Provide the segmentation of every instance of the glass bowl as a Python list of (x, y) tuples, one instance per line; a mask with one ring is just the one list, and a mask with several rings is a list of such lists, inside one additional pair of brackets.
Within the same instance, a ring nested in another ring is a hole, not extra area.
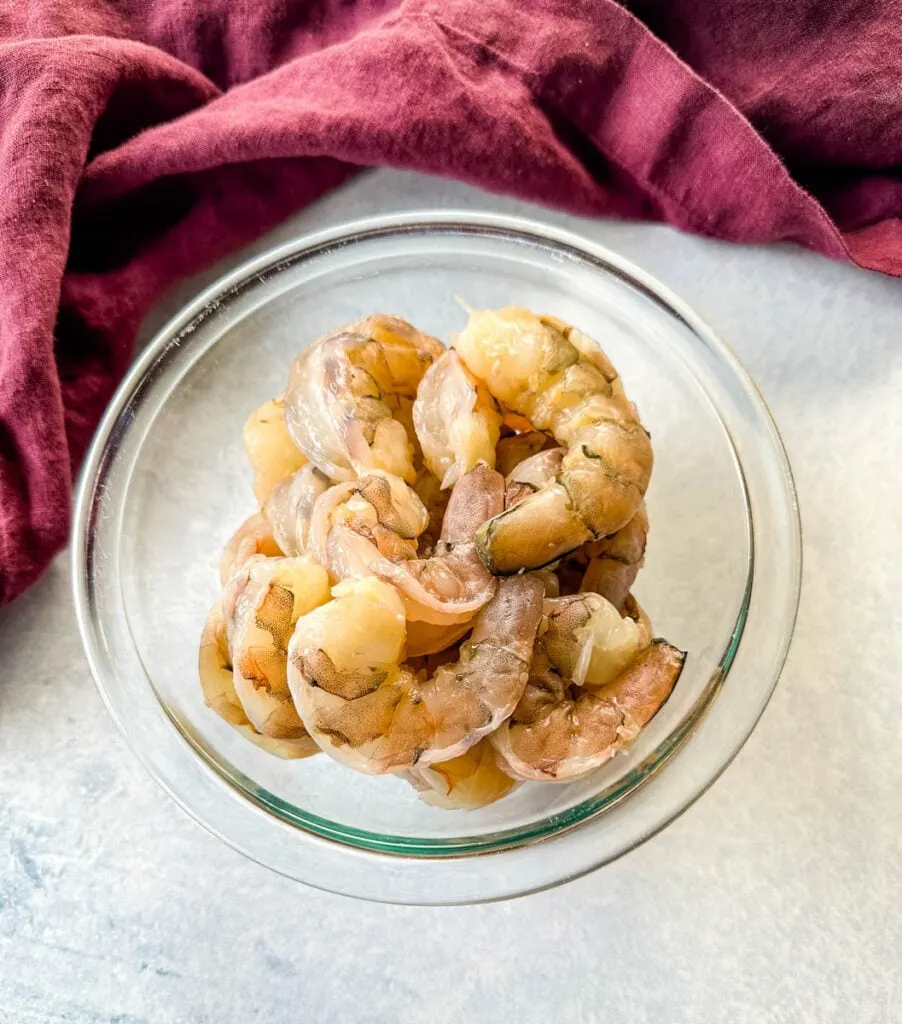
[[(110, 405), (87, 459), (77, 500), (73, 546), (73, 577), (79, 627), (96, 682), (116, 723), (142, 762), (172, 797), (206, 828), (260, 863), (316, 887), (375, 900), (440, 904), (493, 900), (549, 887), (611, 861), (664, 827), (709, 786), (745, 742), (772, 693), (790, 641), (799, 594), (801, 534), (787, 457), (765, 405), (735, 358), (696, 313), (644, 272), (613, 253), (563, 230), (509, 217), (437, 212), (370, 219), (294, 241), (252, 260), (207, 289), (165, 327), (139, 358)], [(225, 539), (254, 507), (241, 427), (251, 410), (283, 390), (290, 361), (300, 347), (327, 330), (376, 310), (396, 313), (446, 341), (465, 323), (456, 295), (475, 307), (525, 305), (571, 321), (599, 340), (619, 370), (653, 440), (656, 464), (648, 499), (652, 534), (635, 593), (661, 634), (689, 653), (674, 694), (629, 750), (586, 779), (567, 785), (529, 783), (484, 810), (448, 811), (426, 806), (402, 778), (357, 776), (325, 756), (287, 763), (260, 751), (204, 706), (197, 678), (197, 644), (206, 615), (218, 594), (216, 563)]]

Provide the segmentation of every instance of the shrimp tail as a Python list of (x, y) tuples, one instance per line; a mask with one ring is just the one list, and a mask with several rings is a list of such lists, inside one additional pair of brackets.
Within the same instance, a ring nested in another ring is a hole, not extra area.
[(622, 749), (658, 712), (670, 696), (680, 677), (686, 660), (686, 653), (662, 638), (655, 638), (647, 649), (616, 679), (595, 691), (595, 696), (604, 701), (609, 701), (618, 707), (623, 714), (629, 727), (625, 736), (621, 727), (621, 738), (625, 740), (617, 749)]
[(596, 689), (582, 689), (576, 698), (568, 697), (566, 682), (543, 655), (538, 655), (523, 699), (512, 715), (491, 738), (501, 763), (510, 774), (519, 779), (558, 782), (568, 782), (585, 776), (626, 748), (669, 698), (682, 672), (686, 654), (666, 641), (656, 638), (611, 683)]

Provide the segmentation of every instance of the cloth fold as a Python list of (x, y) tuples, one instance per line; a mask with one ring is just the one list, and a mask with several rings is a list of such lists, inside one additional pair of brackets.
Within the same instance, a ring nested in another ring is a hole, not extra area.
[(738, 242), (790, 241), (889, 274), (902, 275), (902, 91), (902, 9), (897, 1), (745, 0), (637, 0), (626, 7), (606, 0), (88, 0), (74, 5), (34, 0), (7, 6), (0, 15), (0, 604), (10, 601), (34, 581), (68, 536), (72, 479), (104, 407), (128, 364), (139, 319), (169, 285), (267, 229), (363, 167), (386, 166), (442, 175), (578, 213), (665, 221), (684, 230)]

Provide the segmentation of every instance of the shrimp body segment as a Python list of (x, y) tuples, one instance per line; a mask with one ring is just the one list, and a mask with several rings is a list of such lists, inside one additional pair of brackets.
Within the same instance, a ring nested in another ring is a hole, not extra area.
[(206, 620), (200, 643), (198, 668), (205, 703), (230, 725), (256, 745), (270, 753), (285, 759), (299, 759), (319, 753), (319, 746), (305, 733), (299, 737), (278, 739), (260, 734), (250, 722), (235, 691), (231, 656), (228, 645), (226, 621), (223, 615), (221, 604), (217, 603)]
[(445, 350), (442, 344), (399, 318), (385, 315), (373, 315), (326, 335), (301, 351), (292, 366), (284, 403), (287, 429), (296, 445), (319, 470), (334, 481), (348, 481), (373, 469), (384, 470), (412, 484), (415, 478), (414, 450), (403, 421), (409, 418), (410, 406), (425, 371)]
[(270, 558), (282, 556), (284, 553), (274, 535), (272, 525), (265, 515), (258, 512), (246, 519), (226, 543), (219, 561), (219, 572), (221, 585), (225, 586), (231, 577), (244, 566), (249, 559), (255, 556), (262, 556)]
[(298, 471), (308, 460), (293, 441), (288, 432), (285, 419), (285, 408), (283, 399), (275, 399), (265, 403), (253, 412), (244, 426), (243, 437), (246, 451), (254, 473), (254, 493), (261, 505), (275, 486)]
[(544, 449), (558, 447), (557, 443), (548, 435), (539, 431), (530, 430), (517, 434), (512, 434), (502, 437), (496, 445), (496, 458), (495, 467), (503, 476), (508, 477), (517, 466), (525, 460), (537, 454)]
[(466, 328), (455, 338), (455, 347), (470, 371), (507, 407), (527, 417), (536, 430), (549, 432), (566, 450), (558, 475), (533, 494), (481, 527), (476, 541), (481, 558), (492, 573), (503, 575), (544, 566), (586, 542), (617, 532), (634, 516), (648, 486), (653, 460), (649, 437), (624, 393), (620, 378), (600, 349), (580, 332), (553, 318), (539, 317), (525, 309), (509, 308), (496, 311), (472, 311)]
[(418, 766), (405, 773), (405, 778), (417, 789), (420, 799), (429, 805), (446, 809), (473, 809), (485, 806), (507, 795), (518, 783), (499, 767), (493, 748), (487, 739), (483, 739), (464, 753), (446, 762), (438, 762), (422, 767)]
[(462, 644), (456, 661), (440, 665), (428, 680), (398, 663), (405, 641), (404, 606), (396, 589), (375, 578), (343, 583), (333, 590), (334, 599), (300, 619), (290, 642), (288, 675), (292, 696), (309, 733), (332, 758), (362, 773), (375, 774), (403, 771), (457, 758), (500, 725), (520, 700), (527, 679), (534, 641), (542, 610), (542, 583), (527, 575), (502, 581), (494, 598), (477, 616), (471, 636)]
[(452, 350), (444, 353), (427, 370), (419, 386), (413, 408), (413, 421), (427, 467), (440, 480), (442, 488), (450, 488), (462, 476), (481, 462), (493, 468), (501, 424), (501, 412), (485, 385), (475, 379), (465, 366), (457, 353)]
[(254, 557), (228, 582), (223, 595), (222, 605), (233, 669), (233, 686), (238, 699), (252, 726), (260, 734), (277, 739), (300, 740), (307, 735), (292, 702), (286, 678), (288, 642), (297, 619), (329, 599), (329, 581), (324, 569), (309, 558), (272, 558)]
[(620, 530), (611, 536), (589, 543), (563, 560), (561, 568), (562, 577), (572, 580), (578, 578), (577, 589), (583, 592), (599, 594), (620, 610), (625, 607), (629, 593), (643, 564), (649, 526), (647, 511), (643, 500), (633, 518)]
[(310, 522), (315, 501), (330, 485), (328, 479), (309, 462), (293, 475), (279, 482), (269, 493), (262, 505), (262, 512), (270, 525), (273, 538), (284, 554), (293, 557), (302, 554), (307, 551)]
[(428, 558), (417, 557), (416, 540), (428, 525), (430, 515), (414, 491), (397, 477), (372, 473), (347, 484), (336, 485), (318, 499), (314, 508), (310, 536), (312, 549), (335, 581), (375, 576), (396, 587), (403, 600), (407, 619), (439, 626), (467, 623), (494, 594), (495, 582), (480, 561), (472, 539), (479, 526), (503, 507), (503, 479), (485, 466), (478, 466), (459, 480), (451, 493), (435, 552)]

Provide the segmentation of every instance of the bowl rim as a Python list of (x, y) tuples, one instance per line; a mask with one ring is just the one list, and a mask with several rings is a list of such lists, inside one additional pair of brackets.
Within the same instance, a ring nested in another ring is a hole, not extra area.
[[(647, 293), (679, 319), (715, 354), (753, 403), (770, 437), (790, 508), (788, 541), (795, 557), (788, 576), (789, 603), (760, 705), (741, 731), (740, 739), (704, 782), (646, 832), (614, 853), (542, 883), (521, 885), (509, 891), (459, 899), (402, 897), (400, 901), (422, 903), (477, 902), (540, 890), (584, 874), (634, 848), (678, 817), (719, 777), (745, 743), (771, 697), (789, 650), (798, 609), (801, 579), (801, 530), (791, 468), (778, 430), (760, 392), (735, 355), (698, 314), (666, 286), (627, 259), (574, 232), (528, 218), (451, 209), (415, 211), (364, 218), (291, 239), (246, 260), (206, 287), (160, 328), (125, 375), (101, 421), (84, 462), (76, 495), (71, 558), (73, 592), (78, 626), (91, 670), (104, 703), (135, 755), (170, 796), (202, 826), (248, 856), (294, 878), (301, 875), (271, 862), (213, 824), (197, 807), (163, 779), (133, 737), (104, 685), (105, 673), (91, 610), (88, 555), (94, 487), (121, 412), (139, 393), (155, 363), (173, 341), (185, 336), (214, 311), (219, 301), (262, 273), (277, 274), (284, 263), (312, 257), (321, 248), (408, 233), (474, 230), (520, 236), (521, 241), (563, 245), (596, 264), (599, 273), (613, 273)], [(735, 456), (749, 518), (749, 560), (746, 590), (735, 629), (721, 661), (719, 677), (706, 684), (704, 706), (680, 722), (640, 764), (608, 788), (620, 790), (593, 810), (545, 830), (522, 830), (517, 841), (488, 846), (482, 841), (454, 848), (453, 840), (426, 841), (422, 850), (408, 840), (399, 851), (387, 845), (352, 845), (290, 819), (255, 792), (241, 786), (221, 770), (159, 698), (161, 708), (195, 755), (251, 807), (304, 841), (319, 842), (365, 858), (431, 865), (439, 873), (453, 861), (476, 860), (481, 864), (488, 853), (509, 855), (559, 843), (575, 832), (587, 829), (627, 796), (631, 796), (679, 752), (704, 721), (713, 699), (729, 675), (749, 613), (755, 561), (749, 492), (743, 466), (727, 423), (723, 423)], [(399, 901), (392, 894), (354, 893), (372, 898)], [(321, 885), (329, 891), (345, 891), (331, 883)], [(300, 879), (317, 887), (318, 879), (305, 876)]]

